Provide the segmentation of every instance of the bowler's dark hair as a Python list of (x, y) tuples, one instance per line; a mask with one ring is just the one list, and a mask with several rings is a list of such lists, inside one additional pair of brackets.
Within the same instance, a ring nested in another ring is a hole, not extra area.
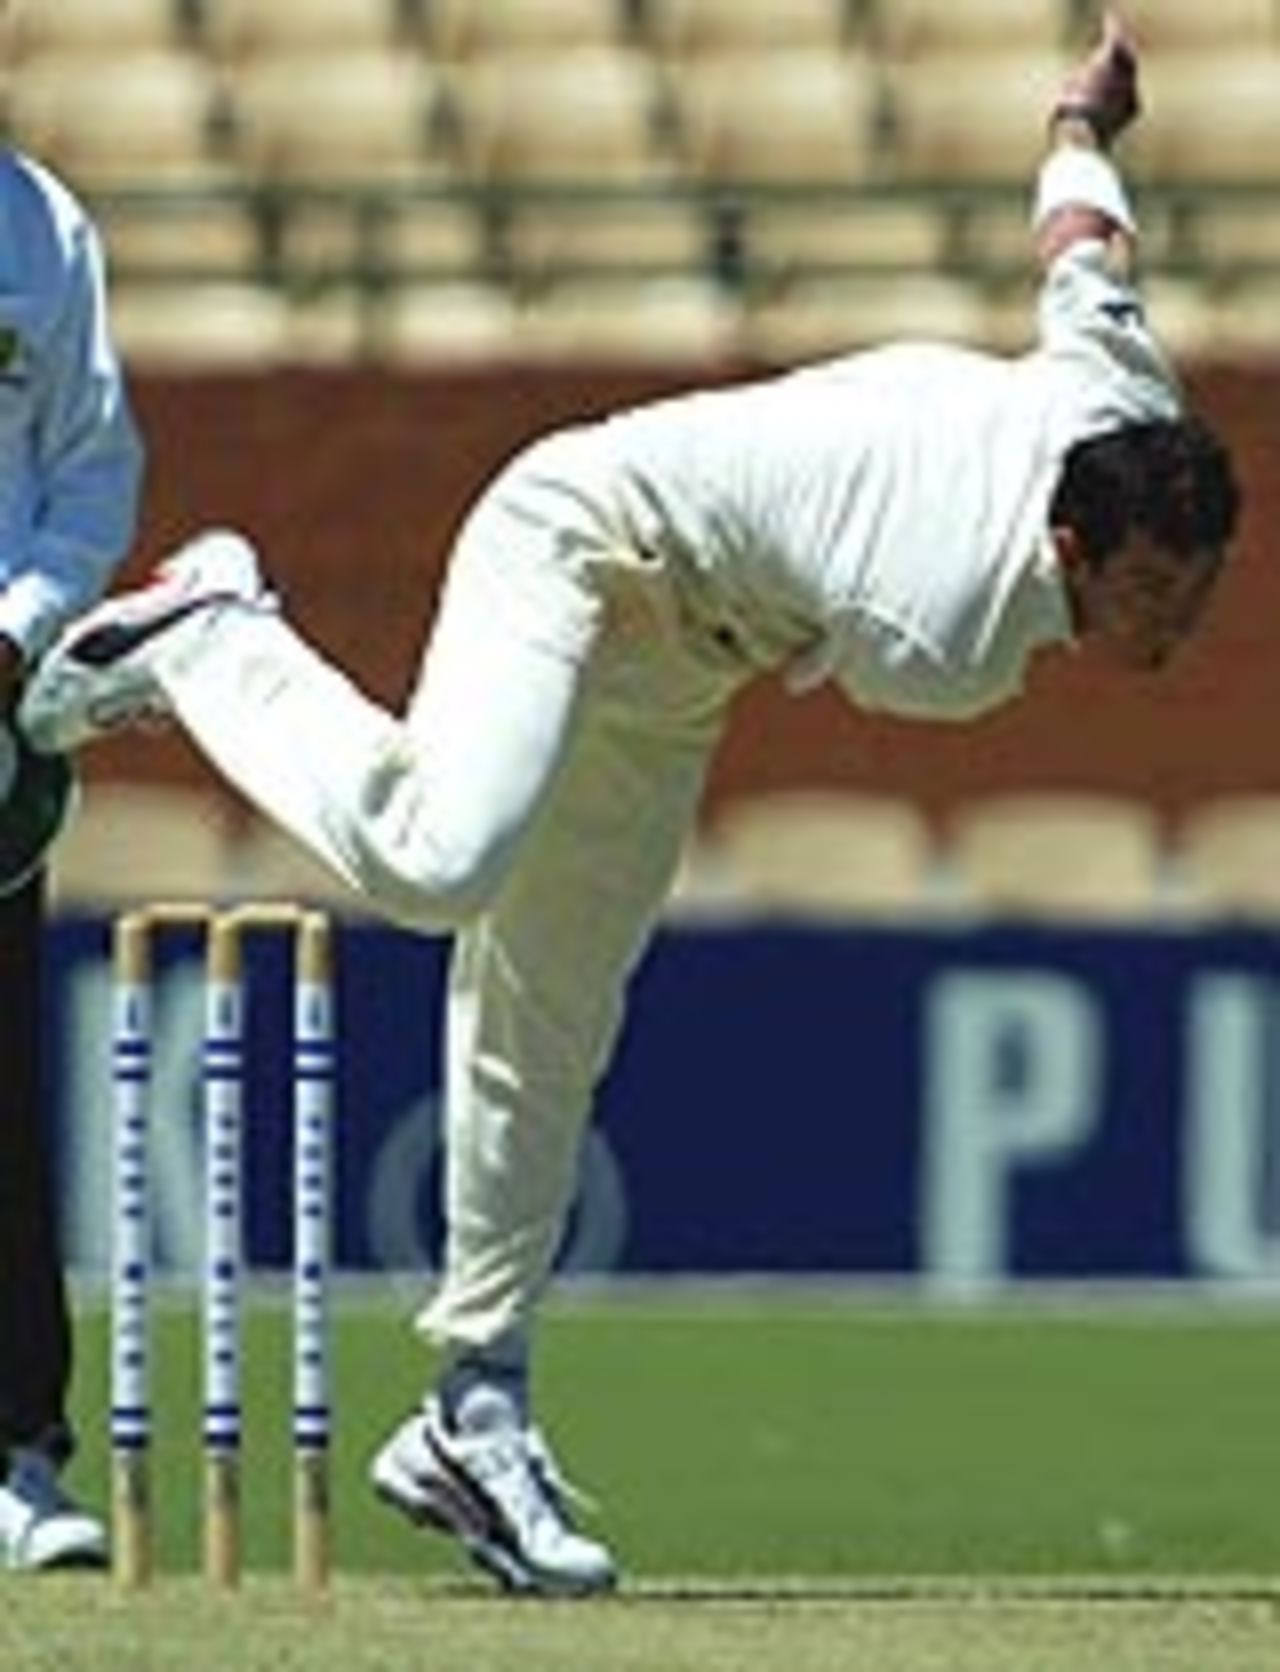
[(1227, 448), (1201, 419), (1187, 417), (1132, 424), (1079, 441), (1068, 450), (1050, 509), (1050, 524), (1074, 529), (1090, 562), (1100, 566), (1135, 530), (1147, 533), (1159, 546), (1181, 556), (1226, 547), (1236, 529), (1241, 497)]

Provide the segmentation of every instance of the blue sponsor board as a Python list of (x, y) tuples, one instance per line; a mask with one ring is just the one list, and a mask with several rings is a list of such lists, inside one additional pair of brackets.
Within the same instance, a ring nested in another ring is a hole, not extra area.
[[(1248, 931), (824, 930), (789, 926), (667, 930), (636, 977), (628, 1027), (584, 1148), (583, 1188), (564, 1252), (569, 1268), (653, 1273), (771, 1272), (922, 1276), (941, 1283), (980, 1284), (1012, 1277), (1280, 1279), (1280, 938)], [(339, 929), (340, 1104), (335, 1223), (339, 1264), (350, 1269), (431, 1267), (439, 1247), (440, 1029), (447, 951), (440, 942), (355, 922)], [(67, 919), (53, 928), (48, 1017), (67, 1236), (73, 1262), (93, 1268), (105, 1259), (109, 1217), (109, 970), (105, 924)], [(175, 935), (158, 959), (153, 1213), (160, 1264), (187, 1268), (199, 1252), (197, 1071), (202, 999), (197, 944)], [(288, 1260), (288, 957), (283, 939), (254, 948), (250, 961), (249, 1260), (259, 1266)]]

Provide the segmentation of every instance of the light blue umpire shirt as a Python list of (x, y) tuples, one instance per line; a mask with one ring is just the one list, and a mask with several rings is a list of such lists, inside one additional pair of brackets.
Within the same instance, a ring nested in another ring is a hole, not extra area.
[(134, 538), (144, 455), (109, 327), (101, 245), (89, 216), (67, 187), (42, 166), (13, 149), (0, 149), (0, 632), (33, 658), (66, 622), (100, 598)]

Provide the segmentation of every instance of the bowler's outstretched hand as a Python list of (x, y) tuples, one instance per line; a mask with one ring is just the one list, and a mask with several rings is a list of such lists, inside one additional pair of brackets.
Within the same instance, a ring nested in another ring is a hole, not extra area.
[(1138, 81), (1138, 58), (1134, 40), (1116, 13), (1109, 11), (1104, 20), (1101, 39), (1082, 63), (1069, 74), (1063, 84), (1053, 113), (1055, 120), (1073, 118), (1087, 123), (1101, 145), (1109, 145), (1139, 114), (1141, 105)]

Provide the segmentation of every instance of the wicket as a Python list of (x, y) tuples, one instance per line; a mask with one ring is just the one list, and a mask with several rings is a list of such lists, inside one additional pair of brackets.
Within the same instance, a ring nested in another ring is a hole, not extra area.
[(204, 1154), (204, 1239), (201, 1286), (204, 1486), (203, 1563), (206, 1579), (223, 1588), (237, 1584), (241, 1567), (240, 1517), (242, 1226), (246, 1000), (244, 954), (246, 936), (281, 930), (293, 937), (293, 1270), (292, 1321), (293, 1565), (296, 1584), (310, 1593), (325, 1589), (330, 1570), (328, 1305), (334, 1056), (331, 925), (322, 912), (287, 902), (215, 907), (198, 904), (153, 904), (121, 914), (113, 927), (113, 1240), (110, 1290), (113, 1571), (120, 1584), (135, 1589), (148, 1583), (154, 1566), (149, 1459), (151, 1436), (149, 1324), (150, 1238), (148, 1144), (154, 1030), (152, 972), (155, 941), (165, 930), (197, 930), (204, 947), (204, 1034), (200, 1075)]

